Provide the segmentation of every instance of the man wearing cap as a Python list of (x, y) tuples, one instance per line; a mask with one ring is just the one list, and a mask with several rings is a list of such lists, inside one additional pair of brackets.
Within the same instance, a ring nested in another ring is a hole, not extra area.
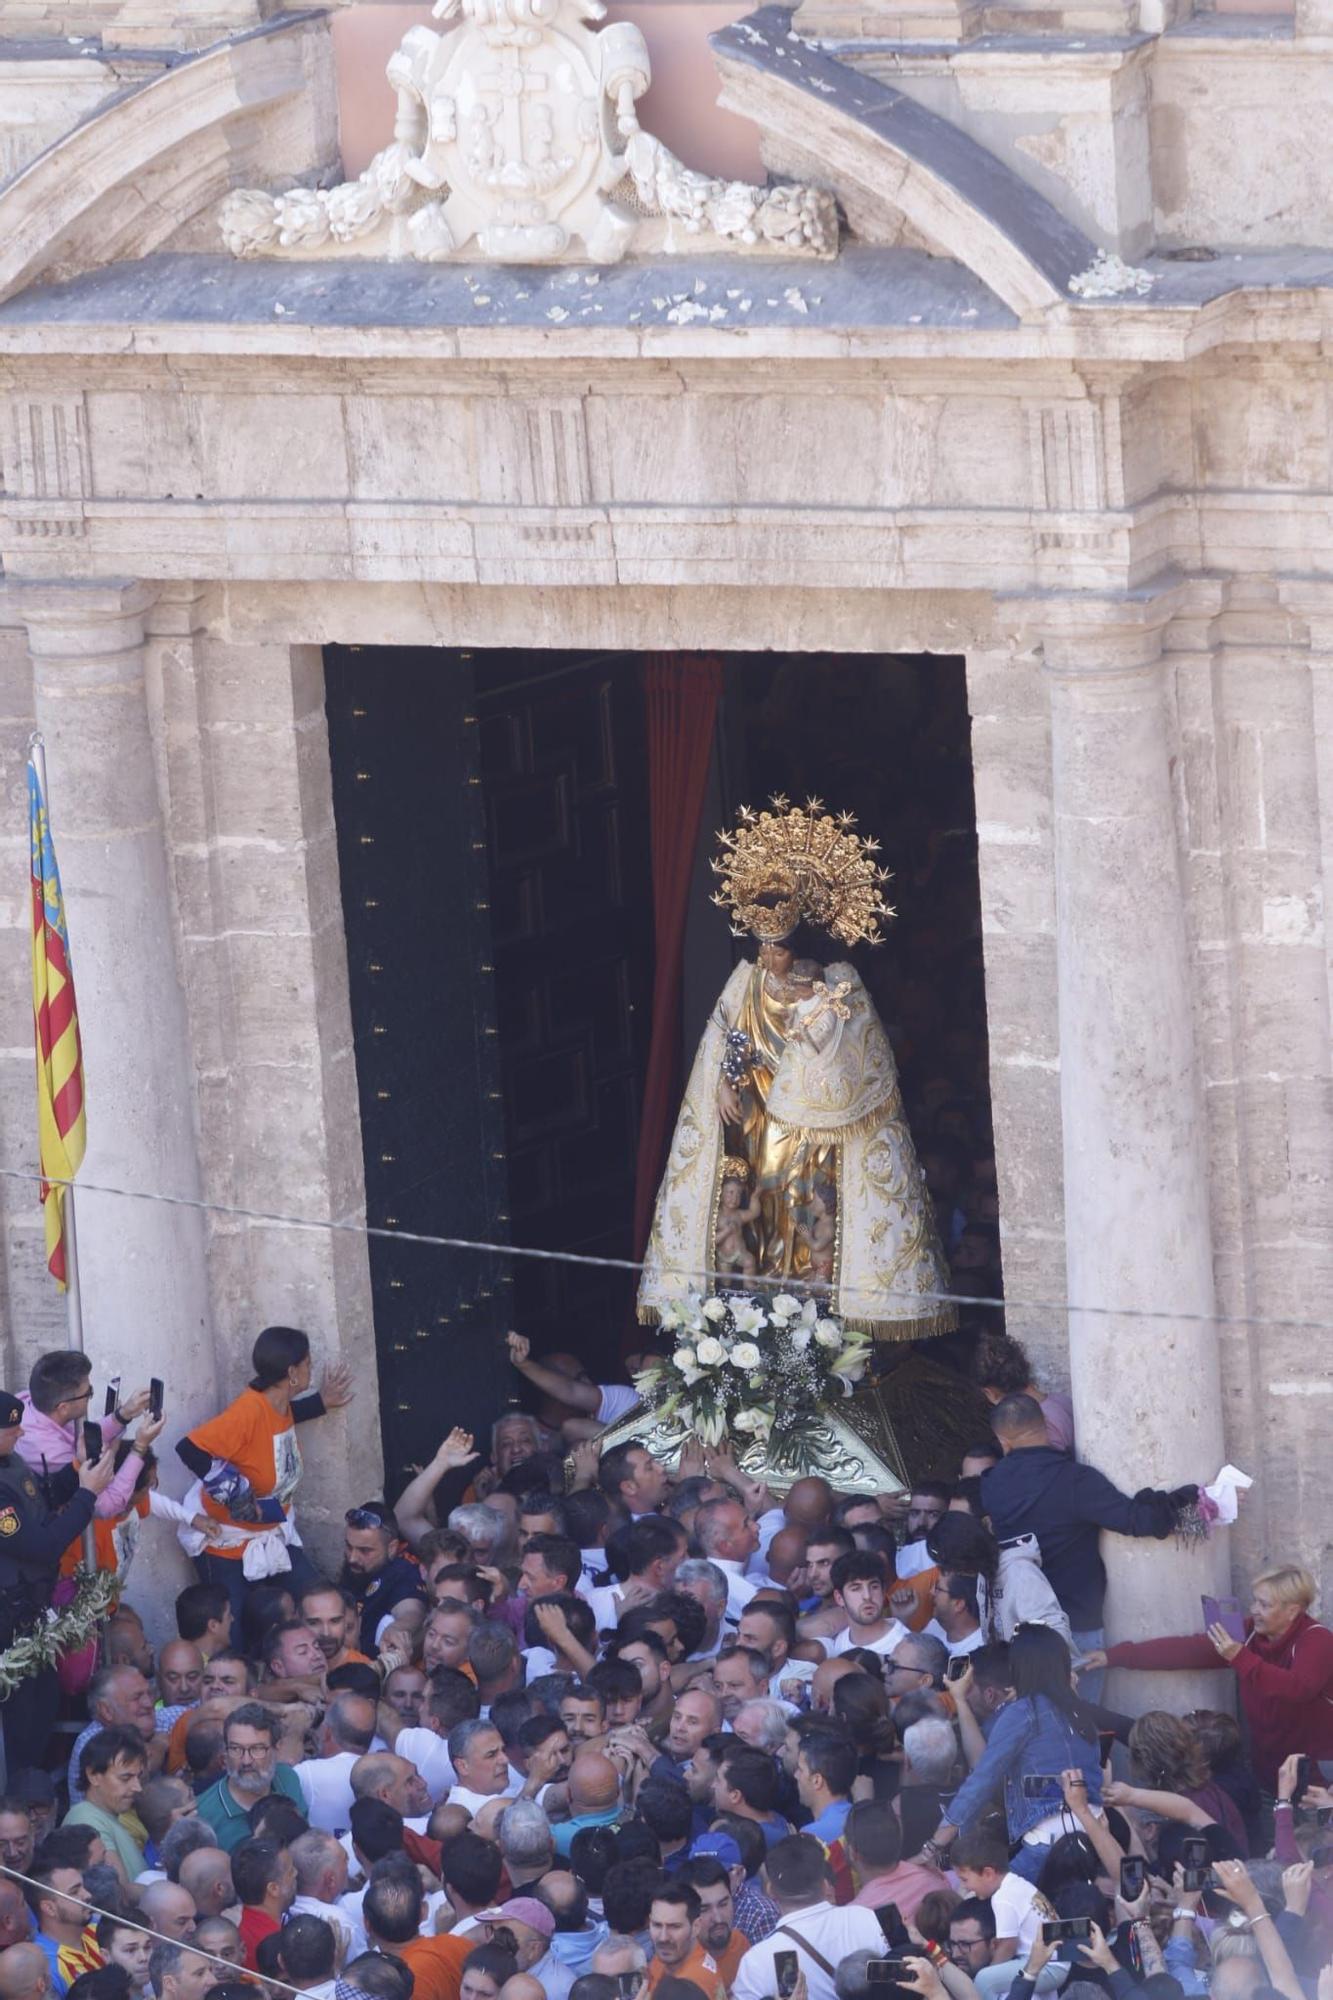
[[(50, 1601), (62, 1555), (91, 1522), (97, 1498), (114, 1475), (114, 1455), (106, 1450), (95, 1465), (66, 1465), (43, 1480), (16, 1452), (25, 1409), (19, 1398), (0, 1390), (0, 1651), (5, 1651), (39, 1622)], [(58, 1711), (59, 1693), (55, 1669), (51, 1666), (25, 1678), (7, 1697), (0, 1712), (7, 1768), (43, 1762)]]
[(372, 1501), (348, 1510), (345, 1516), (344, 1564), (340, 1585), (355, 1601), (359, 1618), (359, 1651), (372, 1661), (377, 1655), (379, 1631), (391, 1621), (415, 1629), (423, 1622), (428, 1600), (419, 1566), (403, 1553), (394, 1512), (384, 1502)]
[(517, 1896), (497, 1907), (480, 1913), (476, 1922), (483, 1928), (487, 1940), (514, 1951), (519, 1971), (539, 1981), (548, 2000), (568, 2000), (575, 1974), (555, 1956), (550, 1947), (556, 1925), (552, 1912), (533, 1896)]

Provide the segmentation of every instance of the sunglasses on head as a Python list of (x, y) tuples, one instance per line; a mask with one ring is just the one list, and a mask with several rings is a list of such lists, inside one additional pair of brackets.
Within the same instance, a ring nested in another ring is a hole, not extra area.
[(392, 1529), (394, 1523), (382, 1511), (374, 1507), (361, 1506), (348, 1510), (345, 1515), (345, 1525), (358, 1529)]

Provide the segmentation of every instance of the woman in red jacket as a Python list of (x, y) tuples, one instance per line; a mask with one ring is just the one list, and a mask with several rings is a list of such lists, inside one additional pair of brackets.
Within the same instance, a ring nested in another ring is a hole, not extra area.
[(1281, 1565), (1256, 1576), (1245, 1640), (1239, 1642), (1218, 1623), (1203, 1634), (1113, 1645), (1103, 1654), (1088, 1655), (1081, 1664), (1154, 1670), (1215, 1667), (1219, 1657), (1236, 1670), (1242, 1707), (1250, 1732), (1253, 1765), (1262, 1785), (1273, 1791), (1279, 1768), (1288, 1755), (1301, 1752), (1317, 1760), (1333, 1759), (1333, 1633), (1308, 1615), (1317, 1593), (1311, 1573), (1295, 1565)]

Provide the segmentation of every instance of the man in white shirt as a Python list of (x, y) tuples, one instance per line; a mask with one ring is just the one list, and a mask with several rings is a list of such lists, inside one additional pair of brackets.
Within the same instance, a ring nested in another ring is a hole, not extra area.
[(903, 1529), (903, 1543), (898, 1552), (896, 1567), (898, 1579), (904, 1582), (934, 1566), (926, 1547), (926, 1537), (947, 1511), (953, 1488), (942, 1481), (923, 1481), (913, 1486)]
[(756, 1598), (742, 1613), (737, 1630), (738, 1643), (763, 1654), (768, 1661), (770, 1678), (767, 1692), (771, 1699), (796, 1704), (801, 1700), (802, 1683), (812, 1678), (817, 1666), (813, 1661), (791, 1659), (791, 1649), (797, 1642), (795, 1615), (786, 1603), (766, 1598)]
[[(594, 1384), (581, 1361), (572, 1354), (552, 1353), (539, 1361), (532, 1359), (528, 1337), (511, 1330), (506, 1337), (511, 1364), (549, 1400), (541, 1414), (543, 1421), (560, 1427), (568, 1442), (590, 1436), (630, 1412), (639, 1400), (638, 1391), (627, 1384)], [(631, 1354), (627, 1363), (630, 1374), (646, 1357)]]
[(726, 1576), (728, 1588), (727, 1622), (735, 1624), (757, 1589), (756, 1583), (745, 1575), (746, 1564), (759, 1545), (757, 1529), (739, 1499), (725, 1498), (706, 1502), (699, 1508), (695, 1525), (695, 1537), (704, 1553)]
[(510, 1788), (511, 1774), (507, 1753), (500, 1732), (489, 1722), (478, 1720), (460, 1723), (449, 1735), (448, 1752), (456, 1773), (456, 1780), (447, 1797), (447, 1804), (462, 1804), (471, 1817), (490, 1799), (504, 1795)]
[(848, 1624), (844, 1630), (824, 1642), (831, 1658), (855, 1648), (865, 1648), (887, 1657), (901, 1641), (909, 1636), (907, 1627), (899, 1620), (885, 1614), (885, 1589), (881, 1559), (868, 1552), (855, 1551), (839, 1557), (832, 1570), (834, 1604), (847, 1616)]
[(313, 1828), (336, 1836), (347, 1829), (353, 1794), (350, 1775), (354, 1764), (369, 1750), (376, 1731), (376, 1706), (369, 1698), (341, 1691), (330, 1702), (317, 1738), (317, 1755), (293, 1767), (303, 1793), (308, 1821)]
[(831, 1901), (827, 1854), (820, 1842), (805, 1835), (793, 1835), (778, 1842), (768, 1850), (764, 1868), (765, 1886), (782, 1913), (773, 1934), (750, 1947), (742, 1957), (731, 1988), (732, 2000), (769, 2000), (778, 1990), (774, 1966), (777, 1952), (794, 1951), (811, 2000), (836, 2000), (834, 1976), (841, 1961), (855, 1950), (867, 1949), (883, 1955), (883, 1937), (873, 1911), (852, 1904), (839, 1908)]
[(936, 1579), (933, 1591), (933, 1623), (939, 1627), (951, 1658), (959, 1657), (976, 1650), (986, 1642), (978, 1614), (976, 1578), (962, 1574), (941, 1572)]
[(302, 1913), (319, 1917), (330, 1924), (340, 1936), (344, 1947), (341, 1962), (360, 1954), (366, 1947), (365, 1935), (360, 1923), (352, 1919), (339, 1904), (347, 1889), (349, 1872), (348, 1857), (339, 1841), (329, 1834), (312, 1829), (291, 1842), (289, 1850), (296, 1872), (298, 1892), (291, 1906), (291, 1916)]
[(475, 1683), (456, 1669), (443, 1668), (432, 1672), (421, 1705), (420, 1725), (398, 1729), (391, 1746), (415, 1766), (427, 1788), (432, 1806), (442, 1802), (458, 1779), (446, 1747), (449, 1733), (461, 1723), (478, 1717), (479, 1699)]

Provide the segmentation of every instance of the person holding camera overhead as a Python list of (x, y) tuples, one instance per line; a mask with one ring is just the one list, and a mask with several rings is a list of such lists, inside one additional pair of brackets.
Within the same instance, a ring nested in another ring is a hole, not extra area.
[(196, 1427), (176, 1445), (178, 1456), (200, 1483), (184, 1501), (188, 1508), (197, 1504), (222, 1530), (214, 1540), (182, 1536), (203, 1581), (222, 1584), (239, 1622), (248, 1584), (276, 1574), (287, 1575), (298, 1590), (317, 1577), (301, 1546), (290, 1508), (303, 1469), (295, 1426), (347, 1405), (353, 1399), (350, 1370), (341, 1362), (326, 1369), (320, 1393), (309, 1394), (312, 1370), (309, 1339), (302, 1331), (274, 1325), (260, 1332), (252, 1352), (253, 1379), (224, 1412)]

